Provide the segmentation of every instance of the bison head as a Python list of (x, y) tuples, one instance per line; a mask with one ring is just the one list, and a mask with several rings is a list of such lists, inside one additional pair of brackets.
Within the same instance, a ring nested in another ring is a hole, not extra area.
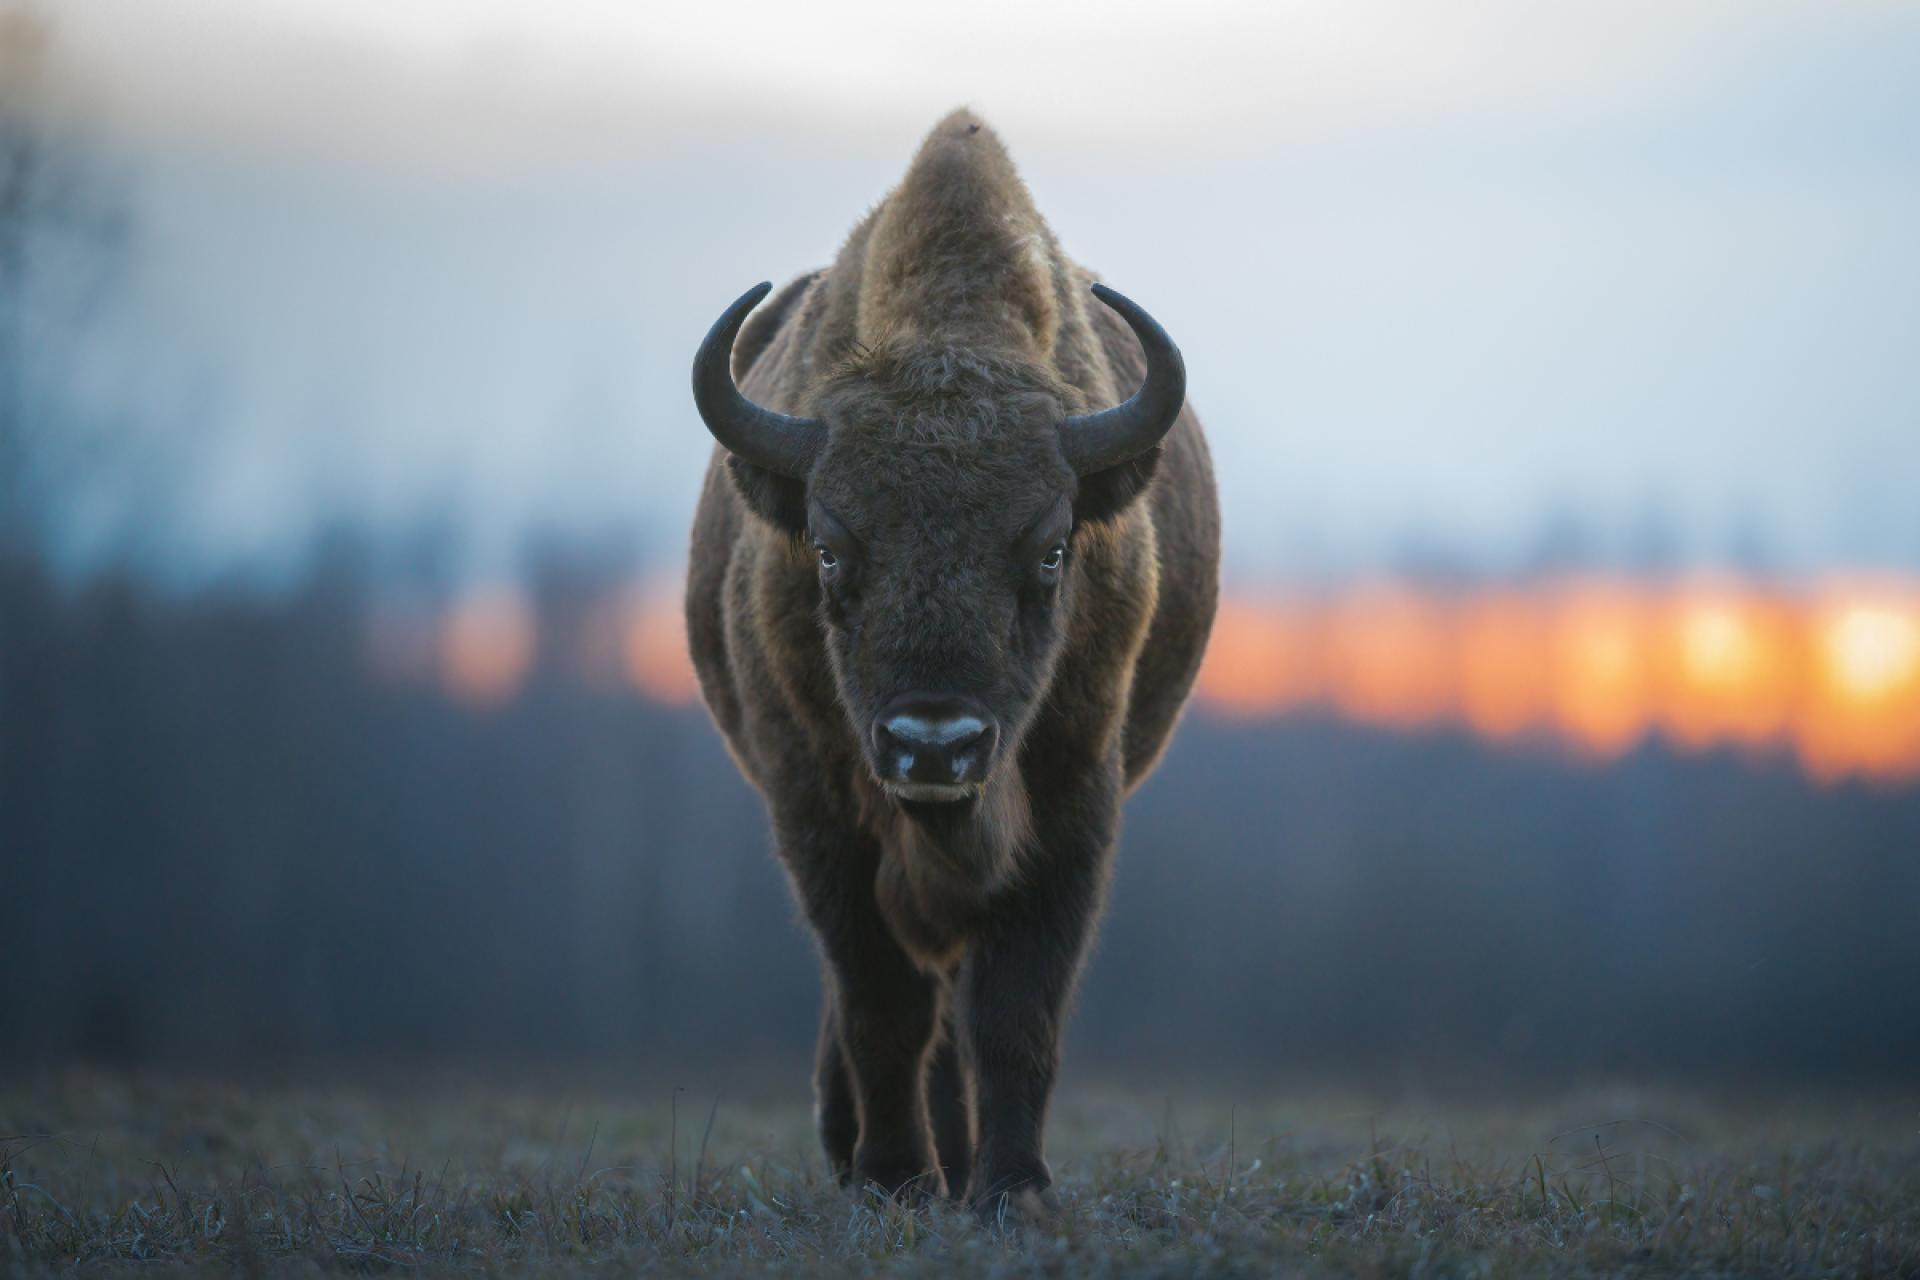
[(1096, 284), (1093, 292), (1132, 326), (1148, 357), (1145, 383), (1123, 404), (1087, 415), (1067, 412), (1076, 395), (1047, 366), (1020, 353), (948, 347), (903, 338), (862, 352), (822, 379), (811, 395), (812, 418), (778, 413), (748, 401), (732, 380), (729, 355), (741, 323), (770, 287), (762, 283), (737, 300), (712, 327), (694, 363), (695, 401), (752, 507), (795, 538), (795, 550), (817, 566), (821, 622), (840, 700), (879, 783), (907, 805), (960, 801), (979, 795), (1000, 761), (1012, 755), (1053, 678), (1074, 596), (1086, 588), (1076, 564), (1074, 531), (1117, 516), (1145, 485), (1160, 443), (1184, 405), (1184, 366), (1177, 348), (1153, 318), (1127, 298)]

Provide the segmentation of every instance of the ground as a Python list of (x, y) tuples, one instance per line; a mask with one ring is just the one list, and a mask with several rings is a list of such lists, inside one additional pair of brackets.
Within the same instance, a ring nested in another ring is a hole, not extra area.
[(375, 1270), (546, 1275), (603, 1272), (958, 1275), (1269, 1275), (1308, 1270), (1339, 1275), (1920, 1276), (1920, 1102), (1884, 1098), (1737, 1104), (1626, 1090), (1595, 1091), (1553, 1102), (1445, 1104), (1302, 1095), (1271, 1102), (1065, 1090), (1051, 1132), (1058, 1202), (1019, 1222), (985, 1222), (943, 1205), (904, 1206), (841, 1190), (825, 1175), (802, 1103), (735, 1103), (690, 1089), (637, 1093), (415, 1084), (381, 1089), (243, 1086), (86, 1072), (0, 1082), (0, 1273), (29, 1276), (124, 1267), (307, 1274)]

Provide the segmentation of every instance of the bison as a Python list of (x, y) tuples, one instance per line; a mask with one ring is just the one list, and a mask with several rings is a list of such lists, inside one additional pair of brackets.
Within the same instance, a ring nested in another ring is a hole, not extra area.
[(1217, 603), (1219, 518), (1209, 452), (1185, 397), (1184, 363), (1172, 339), (1142, 307), (1097, 283), (1062, 252), (996, 135), (964, 110), (934, 128), (898, 186), (856, 226), (831, 267), (798, 278), (755, 313), (771, 286), (758, 284), (727, 308), (700, 345), (692, 371), (695, 404), (717, 443), (694, 519), (686, 607), (690, 645), (704, 698), (742, 772), (766, 798), (781, 861), (822, 954), (825, 992), (815, 1075), (817, 1123), (829, 1162), (843, 1182), (962, 1196), (989, 1213), (1050, 1185), (1042, 1138), (1070, 996), (1104, 902), (1124, 798), (1162, 754), (1200, 663)]

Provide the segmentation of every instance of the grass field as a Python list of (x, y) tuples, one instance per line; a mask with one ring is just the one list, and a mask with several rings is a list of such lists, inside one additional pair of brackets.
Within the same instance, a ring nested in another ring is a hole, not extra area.
[(1065, 1092), (1051, 1131), (1058, 1204), (1026, 1223), (984, 1223), (946, 1206), (905, 1207), (839, 1190), (824, 1174), (803, 1105), (735, 1104), (690, 1090), (648, 1096), (433, 1086), (378, 1090), (243, 1087), (87, 1073), (0, 1083), (0, 1273), (28, 1276), (125, 1267), (282, 1273), (394, 1271), (561, 1275), (600, 1272), (961, 1275), (1268, 1275), (1308, 1269), (1340, 1275), (1920, 1275), (1920, 1103), (1891, 1101), (1727, 1105), (1623, 1091), (1513, 1106), (1393, 1104), (1321, 1096), (1264, 1103)]

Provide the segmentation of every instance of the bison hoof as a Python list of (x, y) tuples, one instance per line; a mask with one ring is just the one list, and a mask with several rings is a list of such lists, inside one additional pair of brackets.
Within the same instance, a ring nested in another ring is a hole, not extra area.
[(856, 1154), (851, 1180), (856, 1189), (876, 1191), (886, 1198), (913, 1200), (936, 1197), (944, 1193), (944, 1187), (940, 1174), (932, 1168), (930, 1159)]
[(976, 1213), (989, 1224), (1009, 1226), (1049, 1218), (1057, 1210), (1058, 1199), (1051, 1189), (1051, 1174), (1044, 1161), (1034, 1160), (992, 1170), (984, 1168), (976, 1172), (969, 1198)]

